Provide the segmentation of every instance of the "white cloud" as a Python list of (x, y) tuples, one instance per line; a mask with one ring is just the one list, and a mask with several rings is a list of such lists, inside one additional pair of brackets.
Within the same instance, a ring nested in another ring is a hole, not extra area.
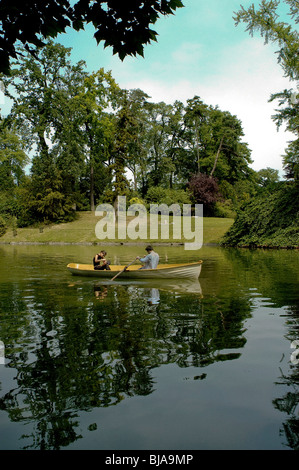
[(174, 51), (171, 55), (171, 59), (175, 62), (176, 66), (179, 67), (187, 65), (191, 65), (202, 60), (203, 56), (203, 47), (201, 44), (189, 42), (185, 42), (181, 44), (179, 48)]
[[(200, 45), (184, 43), (172, 54), (175, 60), (174, 70), (179, 71), (178, 62), (185, 63), (180, 73), (166, 81), (161, 75), (143, 74), (135, 76), (127, 75), (121, 85), (127, 88), (140, 88), (150, 96), (154, 102), (162, 101), (169, 103), (179, 100), (184, 102), (196, 95), (200, 96), (204, 102), (228, 111), (235, 115), (241, 120), (245, 136), (243, 140), (248, 143), (249, 147), (252, 151), (253, 168), (257, 170), (268, 167), (278, 169), (282, 175), (282, 158), (288, 141), (294, 139), (293, 135), (281, 129), (277, 132), (276, 126), (271, 117), (275, 112), (275, 108), (279, 105), (275, 102), (268, 103), (271, 94), (293, 86), (283, 75), (282, 69), (277, 63), (273, 48), (264, 45), (263, 40), (248, 38), (239, 44), (227, 47), (221, 55), (221, 59), (214, 65), (213, 73), (202, 73), (204, 60), (203, 49)], [(192, 67), (193, 73), (184, 73)]]
[(253, 167), (258, 170), (267, 166), (278, 169), (282, 172), (282, 157), (288, 141), (293, 138), (292, 134), (286, 132), (282, 129), (277, 132), (276, 126), (272, 119), (275, 109), (278, 105), (276, 101), (269, 103), (269, 99), (271, 94), (292, 86), (289, 81), (283, 75), (282, 70), (278, 65), (272, 48), (264, 46), (263, 42), (259, 40), (248, 39), (241, 44), (233, 47), (224, 58), (226, 65), (223, 69), (220, 80), (216, 79), (212, 80), (209, 85), (205, 87), (204, 95), (210, 104), (219, 104), (219, 108), (229, 110), (232, 114), (236, 114), (242, 122), (245, 135), (244, 139), (252, 150), (252, 157), (254, 161)]

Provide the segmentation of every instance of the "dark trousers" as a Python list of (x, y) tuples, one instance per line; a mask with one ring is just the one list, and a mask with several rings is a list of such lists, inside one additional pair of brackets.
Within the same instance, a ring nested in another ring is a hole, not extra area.
[(109, 259), (105, 265), (94, 265), (94, 269), (97, 270), (111, 270), (110, 265), (109, 267), (110, 263), (110, 262)]

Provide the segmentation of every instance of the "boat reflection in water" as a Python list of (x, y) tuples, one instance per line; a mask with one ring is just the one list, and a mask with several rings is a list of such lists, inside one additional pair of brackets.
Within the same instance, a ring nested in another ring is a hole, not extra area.
[(102, 299), (106, 297), (109, 289), (117, 286), (141, 288), (148, 293), (148, 303), (154, 305), (159, 304), (160, 298), (160, 291), (169, 291), (175, 293), (186, 294), (188, 293), (193, 294), (197, 294), (202, 298), (202, 289), (198, 279), (181, 279), (183, 280), (174, 279), (144, 280), (121, 280), (119, 279), (117, 283), (107, 280), (103, 282), (97, 282), (94, 286), (94, 290), (96, 298)]
[(151, 288), (150, 290), (149, 288), (149, 296), (147, 299), (148, 304), (151, 305), (155, 305), (159, 304), (160, 300), (160, 294), (159, 289), (155, 288)]
[(99, 299), (100, 300), (102, 300), (107, 297), (108, 293), (108, 287), (105, 285), (95, 285), (94, 287), (94, 291), (95, 297)]

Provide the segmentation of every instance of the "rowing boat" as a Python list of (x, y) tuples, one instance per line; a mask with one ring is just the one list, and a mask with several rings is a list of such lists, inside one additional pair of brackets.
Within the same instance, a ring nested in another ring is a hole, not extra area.
[[(155, 269), (140, 269), (140, 265), (132, 265), (120, 275), (122, 278), (131, 279), (155, 279), (160, 278), (164, 279), (173, 278), (198, 278), (200, 274), (202, 265), (202, 261), (201, 260), (197, 262), (185, 264), (161, 264)], [(68, 270), (74, 275), (102, 278), (111, 278), (122, 271), (126, 267), (121, 265), (110, 265), (111, 270), (95, 270), (93, 265), (85, 264), (69, 263), (67, 266)]]
[[(190, 278), (198, 278), (200, 274), (202, 265), (202, 260), (197, 262), (184, 264), (159, 264), (156, 269), (140, 269), (140, 265), (131, 265), (117, 278), (128, 279), (160, 279), (179, 278), (183, 279)], [(95, 270), (93, 265), (85, 264), (69, 263), (66, 268), (74, 275), (102, 278), (112, 278), (124, 270), (125, 266), (123, 265), (110, 265), (111, 270)]]

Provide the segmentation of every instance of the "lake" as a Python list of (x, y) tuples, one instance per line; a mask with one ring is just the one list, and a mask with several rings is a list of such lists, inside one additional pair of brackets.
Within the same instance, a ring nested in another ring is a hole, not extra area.
[[(196, 252), (185, 251), (183, 247), (156, 246), (162, 262), (204, 261), (199, 281), (154, 284), (123, 281), (120, 276), (113, 283), (73, 276), (65, 269), (68, 262), (89, 263), (99, 248), (92, 246), (0, 245), (0, 340), (3, 347), (0, 368), (0, 450), (90, 450), (164, 449), (175, 450), (260, 450), (299, 449), (299, 288), (299, 252), (295, 250), (266, 250), (228, 249), (215, 246), (205, 246)], [(130, 263), (136, 256), (145, 254), (143, 245), (139, 247), (129, 246), (105, 246), (112, 263)]]

